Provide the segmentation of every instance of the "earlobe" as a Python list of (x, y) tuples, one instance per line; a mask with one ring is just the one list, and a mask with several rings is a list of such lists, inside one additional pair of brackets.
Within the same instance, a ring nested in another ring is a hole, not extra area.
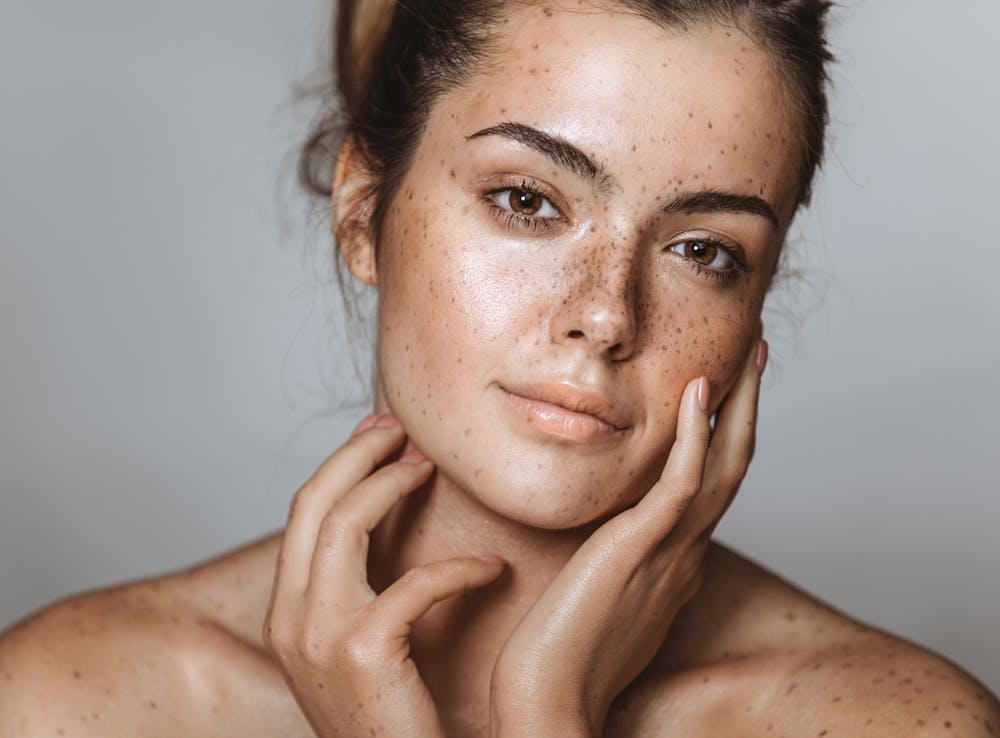
[(372, 220), (374, 191), (374, 184), (370, 173), (362, 160), (352, 139), (348, 138), (339, 150), (334, 169), (331, 204), (331, 225), (337, 247), (346, 265), (354, 277), (367, 285), (375, 285), (377, 281), (375, 237)]

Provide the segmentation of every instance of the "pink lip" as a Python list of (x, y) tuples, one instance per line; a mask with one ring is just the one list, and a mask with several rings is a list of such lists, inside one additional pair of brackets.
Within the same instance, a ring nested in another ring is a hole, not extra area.
[(503, 393), (515, 410), (536, 429), (546, 434), (581, 443), (598, 441), (611, 437), (628, 426), (604, 395), (561, 382), (551, 383), (537, 383), (513, 386), (500, 386)]

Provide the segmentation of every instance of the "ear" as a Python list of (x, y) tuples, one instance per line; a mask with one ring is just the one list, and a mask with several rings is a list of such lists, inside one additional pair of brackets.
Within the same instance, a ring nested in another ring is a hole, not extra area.
[(341, 146), (335, 162), (331, 203), (331, 226), (338, 250), (352, 275), (365, 284), (373, 285), (377, 284), (376, 249), (372, 219), (374, 208), (374, 180), (350, 136)]

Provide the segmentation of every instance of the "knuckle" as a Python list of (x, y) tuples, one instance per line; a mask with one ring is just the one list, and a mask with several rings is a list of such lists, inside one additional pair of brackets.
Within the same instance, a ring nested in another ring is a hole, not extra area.
[(411, 569), (404, 573), (400, 578), (401, 585), (407, 589), (423, 590), (428, 588), (433, 585), (433, 577), (427, 565)]
[(352, 629), (339, 644), (336, 650), (341, 655), (341, 668), (361, 671), (369, 671), (383, 662), (384, 647), (380, 640), (367, 630), (358, 627)]
[(266, 649), (276, 657), (281, 662), (287, 662), (295, 650), (295, 637), (284, 629), (272, 624), (265, 624), (263, 631), (263, 639)]
[(302, 507), (306, 504), (305, 499), (308, 495), (308, 484), (306, 484), (297, 491), (293, 496), (289, 505), (288, 520), (290, 521), (296, 518), (302, 511)]
[(320, 522), (319, 533), (324, 540), (336, 540), (344, 536), (346, 530), (350, 527), (348, 517), (345, 513), (342, 505), (336, 504), (324, 515)]
[(314, 670), (322, 670), (329, 667), (329, 657), (334, 641), (326, 633), (316, 626), (299, 630), (286, 646), (286, 660), (295, 660)]
[(320, 540), (327, 546), (338, 546), (356, 537), (358, 529), (361, 525), (358, 514), (351, 511), (351, 507), (338, 502), (324, 516), (320, 524)]
[(707, 445), (711, 437), (711, 429), (707, 423), (696, 423), (687, 429), (684, 440), (690, 443), (694, 443), (700, 445)]

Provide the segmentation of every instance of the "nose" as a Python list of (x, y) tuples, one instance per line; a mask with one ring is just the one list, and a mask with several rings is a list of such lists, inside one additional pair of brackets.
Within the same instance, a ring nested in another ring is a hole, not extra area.
[(594, 265), (581, 270), (580, 278), (573, 283), (551, 316), (549, 329), (552, 340), (558, 344), (578, 344), (615, 361), (627, 359), (635, 350), (637, 326), (635, 286), (631, 266), (625, 258), (610, 264)]

